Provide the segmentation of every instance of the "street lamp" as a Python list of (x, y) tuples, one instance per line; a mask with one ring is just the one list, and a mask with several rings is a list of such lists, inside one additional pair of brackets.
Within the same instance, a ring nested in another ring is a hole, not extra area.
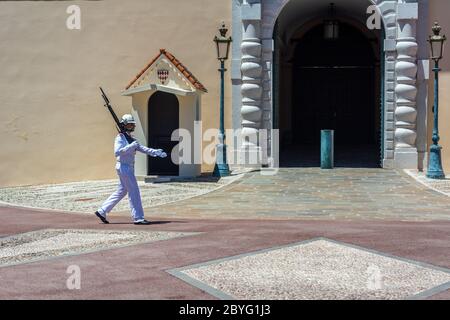
[(439, 140), (438, 122), (439, 82), (438, 74), (441, 69), (439, 67), (439, 60), (443, 58), (444, 44), (446, 40), (445, 35), (441, 36), (440, 34), (441, 28), (436, 21), (432, 29), (433, 35), (429, 37), (428, 43), (430, 43), (431, 51), (431, 59), (433, 59), (435, 63), (433, 70), (435, 74), (434, 83), (434, 105), (433, 109), (434, 115), (434, 125), (432, 137), (433, 143), (430, 148), (430, 156), (427, 174), (426, 177), (433, 179), (444, 179), (445, 175), (442, 168), (441, 153), (442, 147), (438, 144)]
[(227, 162), (226, 147), (225, 143), (224, 120), (224, 74), (226, 70), (225, 67), (225, 62), (228, 58), (230, 44), (232, 41), (231, 37), (226, 37), (227, 29), (224, 22), (219, 30), (220, 36), (215, 35), (214, 42), (216, 43), (217, 51), (217, 57), (220, 62), (220, 67), (219, 71), (221, 76), (220, 108), (220, 129), (218, 137), (219, 142), (216, 146), (216, 162), (214, 170), (213, 175), (217, 177), (227, 176), (230, 175), (229, 167)]

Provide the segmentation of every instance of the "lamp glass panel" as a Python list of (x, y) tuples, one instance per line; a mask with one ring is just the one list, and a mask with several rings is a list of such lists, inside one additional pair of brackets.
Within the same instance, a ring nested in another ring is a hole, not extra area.
[(220, 55), (219, 48), (219, 41), (218, 43), (217, 39), (214, 39), (216, 46), (217, 55), (218, 59)]
[(224, 41), (220, 41), (217, 43), (218, 47), (218, 58), (221, 59), (227, 59), (228, 57), (228, 42)]
[(441, 39), (431, 39), (429, 40), (431, 49), (431, 58), (435, 60), (443, 59), (442, 58), (444, 54), (444, 51), (445, 37)]
[(438, 59), (440, 54), (439, 52), (440, 50), (440, 43), (437, 41), (431, 41), (431, 48), (432, 58), (434, 59)]

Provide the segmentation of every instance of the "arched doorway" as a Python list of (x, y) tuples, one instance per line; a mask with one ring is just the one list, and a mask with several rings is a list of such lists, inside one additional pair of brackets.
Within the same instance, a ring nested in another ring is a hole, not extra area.
[(280, 166), (320, 166), (320, 130), (325, 129), (335, 129), (335, 165), (339, 167), (381, 167), (382, 121), (380, 59), (380, 34), (368, 35), (362, 31), (357, 22), (343, 19), (339, 22), (339, 37), (332, 40), (324, 38), (324, 27), (323, 19), (307, 23), (294, 32), (284, 48), (279, 51), (279, 69), (275, 71), (278, 78), (278, 104), (276, 109), (280, 134)]
[(179, 167), (177, 164), (173, 163), (170, 156), (173, 148), (178, 144), (178, 141), (171, 141), (171, 136), (174, 130), (179, 129), (179, 102), (176, 95), (160, 91), (158, 91), (149, 98), (148, 105), (148, 135), (149, 147), (157, 149), (162, 149), (169, 155), (166, 158), (148, 157), (148, 170), (148, 175), (179, 175)]

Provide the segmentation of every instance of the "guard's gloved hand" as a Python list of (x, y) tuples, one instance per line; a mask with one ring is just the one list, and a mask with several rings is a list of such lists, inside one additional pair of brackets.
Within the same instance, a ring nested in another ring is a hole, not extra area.
[(167, 155), (162, 149), (157, 149), (157, 156), (162, 157), (160, 158), (164, 158), (168, 156)]

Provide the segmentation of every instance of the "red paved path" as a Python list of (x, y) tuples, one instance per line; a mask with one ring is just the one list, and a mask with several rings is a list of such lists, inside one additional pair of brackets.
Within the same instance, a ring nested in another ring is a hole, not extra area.
[[(202, 234), (180, 238), (80, 255), (0, 268), (0, 299), (216, 299), (201, 290), (171, 276), (165, 270), (256, 250), (305, 240), (316, 237), (324, 237), (439, 266), (450, 268), (450, 221), (414, 222), (372, 221), (343, 221), (269, 220), (184, 220), (151, 219), (160, 222), (149, 226), (135, 226), (129, 223), (129, 218), (117, 216), (109, 218), (114, 224), (104, 225), (99, 223), (96, 217), (83, 215), (50, 213), (25, 209), (0, 207), (0, 236), (4, 236), (47, 228), (68, 228), (122, 230), (139, 230), (203, 232)], [(79, 265), (82, 273), (81, 290), (68, 290), (66, 286), (67, 274), (67, 267), (73, 264)], [(450, 299), (450, 290), (431, 297), (435, 299)]]

